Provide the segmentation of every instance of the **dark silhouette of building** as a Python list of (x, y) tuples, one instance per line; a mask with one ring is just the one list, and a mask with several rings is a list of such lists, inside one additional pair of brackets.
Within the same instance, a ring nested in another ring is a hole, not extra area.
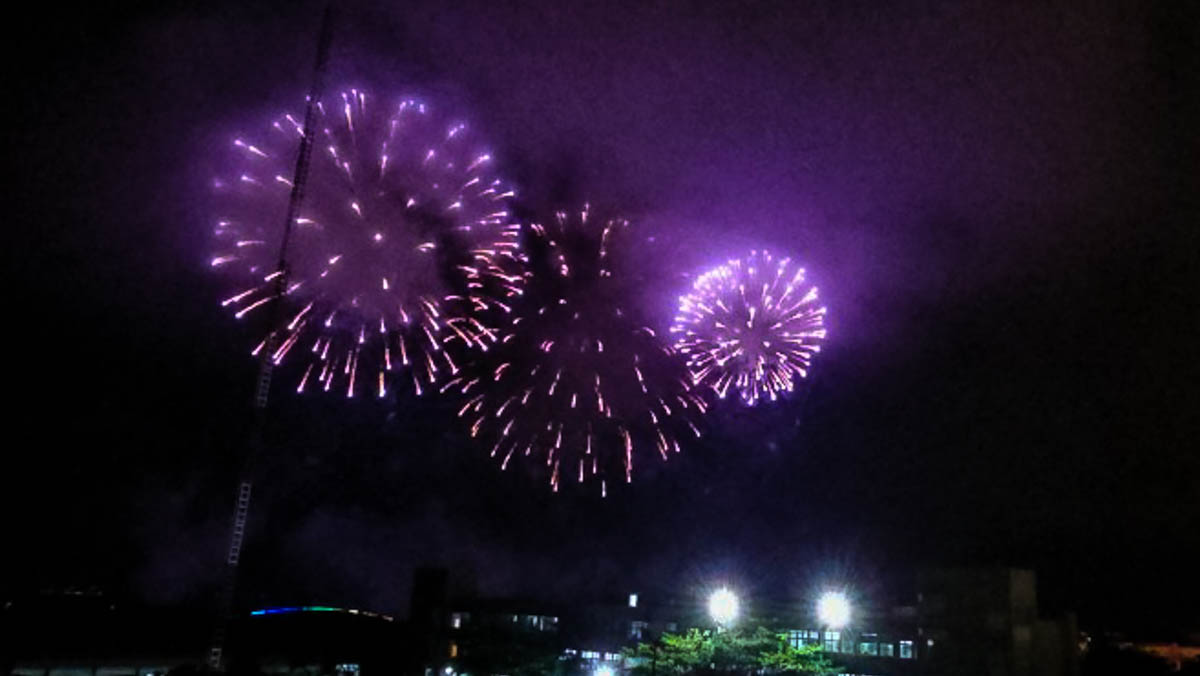
[[(98, 592), (67, 589), (4, 602), (0, 620), (0, 673), (22, 676), (160, 676), (204, 671), (211, 619), (204, 613), (173, 609), (126, 607)], [(275, 674), (300, 672), (344, 676), (421, 673), (422, 657), (413, 644), (407, 624), (382, 614), (363, 610), (322, 606), (298, 606), (255, 610), (232, 622), (226, 665), (229, 674)]]
[(1074, 615), (1068, 614), (1054, 618), (1039, 617), (1035, 574), (1028, 570), (1004, 569), (956, 569), (924, 572), (918, 576), (918, 620), (923, 641), (921, 647), (922, 674), (953, 676), (972, 674), (983, 676), (1078, 676), (1079, 632)]

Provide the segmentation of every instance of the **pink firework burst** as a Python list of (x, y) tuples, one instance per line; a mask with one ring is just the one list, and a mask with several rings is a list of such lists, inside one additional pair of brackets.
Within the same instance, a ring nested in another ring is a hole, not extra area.
[(705, 412), (705, 402), (693, 393), (684, 361), (634, 314), (629, 303), (641, 289), (639, 281), (615, 263), (628, 243), (629, 222), (615, 218), (604, 219), (585, 207), (574, 213), (560, 212), (548, 223), (530, 225), (526, 246), (530, 267), (524, 295), (509, 317), (496, 344), (486, 352), (475, 351), (459, 376), (445, 383), (441, 390), (463, 397), (459, 413), (473, 437), (480, 440), (503, 470), (516, 462), (548, 480), (555, 492), (565, 480), (572, 483), (597, 482), (603, 496), (611, 481), (631, 481), (636, 466), (645, 459), (663, 460), (680, 451), (679, 437), (701, 434), (693, 421)]

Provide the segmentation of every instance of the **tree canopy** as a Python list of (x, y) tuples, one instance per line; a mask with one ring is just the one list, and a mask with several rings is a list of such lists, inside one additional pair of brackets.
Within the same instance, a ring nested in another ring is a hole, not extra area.
[(734, 629), (715, 632), (707, 630), (693, 629), (681, 634), (664, 633), (655, 643), (641, 643), (635, 648), (626, 650), (624, 655), (634, 663), (633, 672), (637, 674), (710, 674), (787, 673), (821, 675), (834, 674), (838, 671), (815, 644), (796, 648), (789, 642), (786, 634), (773, 631), (762, 626), (751, 629)]

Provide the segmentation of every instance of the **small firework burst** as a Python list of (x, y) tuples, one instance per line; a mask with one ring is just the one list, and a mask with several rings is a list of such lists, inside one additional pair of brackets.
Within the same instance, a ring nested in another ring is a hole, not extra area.
[(806, 282), (804, 268), (794, 267), (788, 258), (774, 259), (768, 251), (753, 251), (747, 258), (731, 261), (705, 273), (694, 281), (691, 292), (680, 299), (679, 310), (671, 330), (677, 350), (686, 356), (694, 385), (709, 387), (723, 399), (733, 387), (747, 405), (753, 405), (764, 397), (773, 401), (794, 388), (796, 378), (804, 378), (825, 336), (824, 317), (827, 309), (819, 304), (817, 287)]
[[(507, 207), (513, 192), (491, 174), (492, 157), (464, 125), (435, 115), (425, 104), (412, 100), (385, 103), (356, 88), (317, 103), (312, 160), (302, 208), (293, 225), (287, 256), (286, 306), (274, 310), (279, 320), (253, 352), (279, 363), (297, 354), (305, 366), (298, 376), (297, 390), (334, 390), (352, 396), (372, 391), (384, 397), (394, 374), (405, 374), (418, 395), (441, 377), (457, 372), (454, 347), (484, 345), (496, 336), (477, 318), (496, 305), (504, 307), (520, 293), (521, 275), (509, 272), (519, 257), (519, 229)], [(239, 318), (279, 303), (277, 277), (282, 274), (277, 260), (299, 143), (305, 132), (300, 119), (284, 113), (259, 138), (239, 137), (233, 140), (234, 168), (216, 181), (216, 251), (210, 265), (230, 274), (238, 289), (222, 302)]]

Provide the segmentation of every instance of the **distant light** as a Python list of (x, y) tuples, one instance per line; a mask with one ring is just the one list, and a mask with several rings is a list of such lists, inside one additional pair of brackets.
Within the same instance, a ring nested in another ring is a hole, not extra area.
[(628, 600), (628, 607), (632, 608), (636, 608), (638, 605), (638, 593), (630, 593)]
[(597, 668), (593, 671), (593, 676), (614, 676), (614, 671), (611, 666), (604, 665)]
[(721, 588), (713, 593), (709, 599), (708, 606), (709, 614), (718, 625), (727, 626), (735, 620), (738, 614), (739, 604), (737, 596), (727, 588)]
[(820, 598), (817, 605), (817, 615), (822, 624), (831, 628), (838, 628), (846, 626), (850, 622), (851, 608), (848, 598), (842, 592), (826, 592)]

